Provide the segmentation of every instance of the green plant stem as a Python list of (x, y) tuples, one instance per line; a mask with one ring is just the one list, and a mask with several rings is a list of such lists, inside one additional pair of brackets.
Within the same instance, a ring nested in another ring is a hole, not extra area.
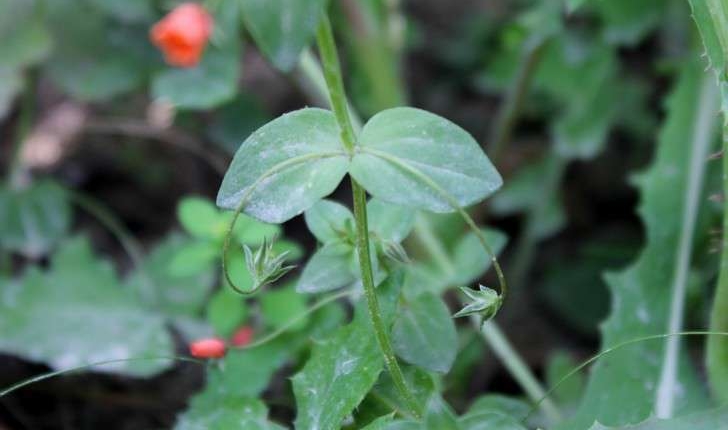
[[(307, 97), (315, 104), (321, 106), (327, 106), (329, 98), (328, 89), (321, 66), (310, 50), (304, 50), (300, 56), (296, 76), (298, 83)], [(348, 103), (348, 114), (355, 130), (361, 130), (361, 120), (356, 112), (350, 103)]]
[(370, 256), (368, 226), (366, 208), (366, 194), (363, 188), (352, 178), (351, 183), (353, 191), (354, 215), (356, 227), (356, 241), (363, 286), (370, 318), (381, 350), (386, 364), (396, 388), (404, 399), (408, 407), (415, 416), (422, 417), (420, 407), (407, 385), (403, 374), (399, 366), (390, 341), (387, 328), (383, 320), (376, 295)]
[(317, 30), (317, 42), (323, 65), (323, 72), (329, 95), (329, 99), (332, 109), (340, 128), (342, 143), (349, 153), (353, 153), (356, 140), (348, 109), (348, 104), (344, 89), (342, 74), (339, 59), (331, 25), (327, 15), (323, 14), (321, 18), (321, 22)]
[(555, 156), (552, 161), (542, 182), (541, 190), (538, 201), (528, 211), (525, 217), (524, 226), (515, 246), (514, 255), (509, 270), (509, 280), (513, 291), (517, 294), (522, 292), (535, 252), (539, 239), (537, 228), (538, 224), (542, 222), (551, 200), (555, 198), (558, 189), (563, 177), (568, 162), (566, 158)]
[(547, 41), (548, 40), (544, 38), (535, 42), (531, 41), (526, 42), (525, 51), (514, 80), (497, 114), (495, 126), (490, 138), (488, 154), (494, 164), (498, 165), (499, 160), (508, 144), (514, 127), (522, 108), (535, 71)]
[[(540, 402), (539, 405), (546, 416), (553, 422), (557, 422), (561, 420), (561, 414), (554, 404), (548, 399), (542, 400), (547, 393), (531, 372), (528, 366), (508, 341), (501, 330), (495, 322), (491, 321), (487, 321), (482, 324), (480, 331), (486, 340), (487, 340), (493, 351), (510, 373), (516, 379), (530, 399), (534, 402)], [(471, 319), (476, 327), (479, 325), (479, 319), (476, 315)]]
[[(356, 231), (357, 250), (363, 286), (370, 318), (378, 343), (395, 386), (414, 416), (418, 418), (422, 416), (421, 409), (414, 396), (407, 386), (406, 381), (395, 356), (389, 337), (387, 328), (384, 323), (377, 299), (370, 256), (368, 227), (366, 207), (366, 192), (353, 178), (351, 180)], [(317, 31), (317, 41), (323, 64), (324, 75), (328, 89), (330, 101), (335, 116), (341, 130), (341, 138), (344, 146), (351, 154), (354, 150), (356, 145), (353, 127), (350, 120), (340, 67), (332, 30), (328, 18), (324, 13)]]

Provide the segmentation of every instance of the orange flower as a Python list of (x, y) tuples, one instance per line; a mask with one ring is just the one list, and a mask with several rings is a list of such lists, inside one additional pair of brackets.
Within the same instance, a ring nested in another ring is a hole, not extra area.
[(154, 25), (150, 32), (151, 41), (164, 53), (166, 62), (173, 66), (184, 67), (192, 67), (198, 64), (212, 32), (213, 19), (203, 7), (196, 3), (183, 3), (175, 8), (161, 20)]
[(242, 347), (250, 343), (252, 340), (254, 332), (252, 327), (248, 326), (241, 326), (233, 335), (231, 341), (232, 345), (239, 347)]
[(189, 349), (190, 349), (190, 353), (193, 357), (202, 358), (220, 358), (224, 356), (226, 352), (226, 347), (225, 342), (217, 338), (209, 338), (198, 340), (190, 344)]

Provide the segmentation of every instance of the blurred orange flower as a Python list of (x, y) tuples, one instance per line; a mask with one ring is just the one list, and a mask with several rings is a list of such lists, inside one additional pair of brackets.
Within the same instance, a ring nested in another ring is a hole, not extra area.
[(191, 356), (199, 358), (220, 358), (224, 356), (226, 352), (226, 346), (223, 340), (216, 338), (209, 338), (205, 339), (201, 339), (191, 343), (189, 347)]
[(171, 65), (181, 67), (195, 67), (199, 62), (212, 32), (213, 18), (202, 6), (196, 3), (183, 3), (175, 8), (152, 27), (150, 34), (151, 40), (164, 54), (166, 62)]

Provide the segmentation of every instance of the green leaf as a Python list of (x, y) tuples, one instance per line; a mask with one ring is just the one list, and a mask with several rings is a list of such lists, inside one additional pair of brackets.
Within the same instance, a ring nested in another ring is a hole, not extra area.
[(305, 342), (306, 338), (295, 338), (284, 334), (272, 341), (255, 348), (242, 350), (230, 350), (221, 362), (219, 366), (211, 367), (208, 371), (207, 379), (209, 387), (216, 387), (220, 394), (228, 397), (245, 396), (259, 396), (269, 384), (273, 374), (291, 358)]
[(56, 0), (46, 3), (47, 8), (45, 13), (54, 43), (52, 54), (49, 60), (44, 63), (46, 73), (61, 89), (73, 97), (83, 101), (104, 101), (128, 92), (142, 85), (151, 62), (143, 48), (150, 46), (147, 40), (148, 34), (133, 27), (123, 26), (110, 22), (99, 9), (89, 4), (76, 2), (72, 0)]
[(611, 427), (606, 427), (598, 423), (594, 424), (589, 430), (714, 430), (723, 429), (728, 421), (728, 410), (725, 406), (714, 410), (692, 414), (668, 420), (650, 419), (643, 423), (631, 426)]
[(345, 206), (339, 203), (329, 200), (323, 200), (318, 202), (306, 211), (304, 215), (307, 227), (320, 243), (327, 243), (344, 239), (353, 236), (353, 227), (355, 223), (352, 212)]
[(13, 252), (17, 252), (32, 258), (37, 258), (47, 253), (66, 235), (70, 227), (71, 219), (71, 210), (65, 190), (57, 184), (48, 180), (43, 180), (19, 189), (8, 185), (0, 186), (0, 247)]
[[(710, 131), (715, 119), (715, 90), (707, 85), (698, 65), (689, 62), (668, 102), (668, 115), (660, 135), (658, 148), (651, 168), (637, 179), (641, 194), (640, 212), (646, 227), (646, 244), (638, 260), (622, 272), (608, 274), (606, 279), (612, 290), (612, 313), (602, 326), (603, 349), (639, 337), (680, 331), (680, 327), (674, 328), (670, 310), (673, 298), (671, 292), (680, 290), (679, 270), (689, 271), (691, 240), (683, 241), (683, 234), (693, 234), (694, 223), (684, 224), (683, 213), (674, 209), (700, 203), (701, 187), (688, 189), (688, 182), (695, 184), (694, 180), (700, 176), (708, 143), (712, 142)], [(690, 360), (684, 350), (675, 355), (665, 354), (668, 339), (628, 345), (602, 357), (592, 369), (585, 395), (576, 416), (559, 428), (586, 428), (596, 420), (607, 425), (623, 425), (643, 421), (654, 411), (664, 411), (666, 401), (674, 402), (675, 415), (705, 406), (705, 394), (690, 365)], [(668, 380), (662, 377), (664, 361), (674, 359), (675, 367)], [(706, 233), (704, 226), (695, 233), (696, 241), (702, 240)], [(682, 396), (675, 392), (679, 385)], [(687, 252), (688, 258), (679, 257)]]
[(446, 373), (452, 365), (456, 357), (458, 346), (457, 335), (454, 324), (447, 307), (438, 296), (428, 293), (424, 293), (407, 303), (397, 314), (392, 330), (392, 338), (393, 346), (397, 355), (406, 361), (431, 371)]
[(357, 258), (354, 247), (348, 243), (337, 241), (328, 243), (316, 251), (307, 263), (298, 282), (296, 289), (299, 293), (316, 293), (328, 291), (346, 286), (353, 283), (358, 279), (355, 270)]
[(297, 411), (296, 428), (330, 430), (339, 429), (344, 418), (351, 413), (373, 386), (383, 367), (382, 357), (376, 341), (366, 318), (355, 318), (352, 323), (337, 330), (330, 338), (314, 347), (309, 360), (301, 371), (293, 377), (293, 389), (296, 399)]
[(391, 204), (375, 198), (370, 200), (367, 204), (367, 213), (369, 230), (379, 238), (388, 241), (398, 243), (404, 240), (409, 234), (414, 226), (415, 217), (415, 213), (412, 209), (401, 206)]
[[(306, 297), (297, 293), (294, 288), (286, 286), (286, 287), (275, 290), (268, 291), (260, 296), (261, 313), (265, 324), (273, 329), (278, 329), (284, 326), (294, 317), (305, 313), (306, 309)], [(293, 332), (301, 329), (307, 325), (309, 317), (305, 317), (289, 328)]]
[(213, 267), (220, 256), (220, 246), (212, 242), (191, 240), (182, 242), (172, 253), (172, 257), (166, 261), (168, 272), (174, 276), (189, 276), (208, 271)]
[(15, 22), (4, 25), (0, 22), (0, 38), (3, 42), (0, 46), (0, 58), (2, 58), (2, 68), (13, 69), (19, 69), (37, 63), (45, 58), (51, 50), (51, 37), (38, 12), (37, 2), (27, 2), (31, 5), (35, 3), (35, 7), (31, 6), (35, 11), (22, 12), (17, 10), (19, 4), (18, 0), (11, 0), (6, 3), (11, 10), (4, 10), (4, 6), (0, 6), (0, 14), (6, 13), (14, 18)]
[(700, 32), (710, 65), (717, 73), (721, 81), (725, 80), (724, 73), (728, 59), (726, 57), (726, 51), (721, 44), (721, 36), (719, 32), (726, 33), (726, 28), (716, 28), (711, 15), (708, 1), (701, 1), (689, 0), (691, 6), (694, 19)]
[(151, 90), (153, 97), (169, 102), (179, 109), (206, 110), (220, 105), (229, 101), (235, 97), (240, 73), (240, 60), (237, 47), (223, 51), (211, 47), (205, 53), (200, 63), (192, 68), (169, 68), (158, 73), (153, 79)]
[(240, 4), (243, 12), (243, 18), (248, 29), (259, 48), (276, 67), (283, 71), (289, 71), (297, 64), (301, 52), (310, 42), (315, 32), (319, 19), (325, 8), (328, 0), (241, 0)]
[(362, 428), (362, 430), (385, 430), (388, 428), (388, 424), (391, 423), (393, 416), (392, 414), (388, 415), (382, 416), (369, 423), (369, 424)]
[(605, 26), (604, 37), (609, 43), (633, 45), (640, 41), (657, 26), (665, 9), (664, 2), (660, 0), (642, 0), (638, 1), (626, 0), (592, 1), (592, 6), (601, 17)]
[[(562, 350), (558, 350), (549, 356), (546, 367), (546, 378), (547, 386), (554, 387), (560, 380), (571, 372), (579, 363), (571, 357), (568, 352)], [(565, 380), (551, 395), (564, 405), (577, 404), (583, 393), (585, 382), (585, 376), (581, 373), (576, 373)]]
[(304, 211), (336, 188), (348, 170), (349, 163), (340, 142), (338, 127), (332, 113), (321, 109), (307, 108), (286, 114), (260, 128), (242, 144), (225, 176), (217, 197), (217, 206), (228, 209), (236, 209), (243, 197), (249, 197), (243, 211), (264, 222), (281, 223)]
[[(177, 261), (179, 249), (184, 249), (191, 244), (190, 240), (177, 235), (171, 235), (159, 242), (152, 251), (145, 259), (141, 268), (137, 268), (125, 282), (130, 290), (142, 292), (144, 299), (152, 308), (156, 307), (169, 316), (197, 316), (202, 308), (214, 280), (216, 267), (212, 266), (208, 261), (206, 265), (197, 264), (196, 270), (181, 271), (174, 268), (173, 263)], [(196, 265), (196, 260), (191, 260), (187, 262), (192, 266)]]
[(459, 420), (460, 427), (464, 430), (526, 430), (526, 427), (521, 423), (521, 419), (529, 413), (531, 406), (525, 402), (504, 396), (500, 395), (486, 395), (477, 399), (470, 407), (467, 412)]
[[(54, 369), (64, 369), (106, 360), (136, 357), (167, 357), (174, 354), (173, 342), (166, 329), (163, 316), (146, 311), (128, 289), (122, 287), (109, 263), (95, 258), (88, 242), (84, 237), (68, 240), (53, 258), (50, 271), (43, 273), (32, 267), (17, 284), (4, 285), (0, 298), (0, 351), (32, 360), (46, 363)], [(150, 376), (167, 368), (173, 363), (168, 360), (139, 360), (98, 367), (98, 371), (124, 373), (139, 376)]]
[(231, 288), (223, 287), (218, 290), (209, 300), (206, 311), (206, 318), (217, 334), (226, 338), (231, 336), (237, 328), (241, 326), (248, 316), (249, 311), (245, 301), (240, 295), (234, 292)]
[[(502, 179), (476, 141), (464, 130), (446, 119), (422, 110), (411, 108), (393, 108), (376, 114), (364, 127), (359, 138), (360, 145), (351, 163), (350, 173), (370, 194), (387, 202), (434, 212), (453, 212), (453, 202), (462, 207), (478, 202), (496, 191), (502, 184)], [(443, 192), (452, 197), (452, 202)]]
[(128, 0), (121, 2), (114, 0), (91, 0), (91, 2), (106, 13), (121, 21), (131, 23), (135, 22), (148, 23), (154, 19), (154, 10), (151, 2), (147, 0)]
[(427, 409), (424, 419), (424, 429), (429, 430), (459, 430), (461, 429), (454, 412), (446, 402), (438, 395), (431, 398), (427, 405)]
[(252, 96), (243, 92), (237, 94), (234, 100), (220, 107), (214, 114), (214, 118), (209, 125), (207, 133), (211, 140), (232, 155), (237, 151), (241, 143), (251, 134), (256, 130), (271, 120), (270, 116), (257, 101)]
[(179, 417), (174, 430), (201, 430), (205, 429), (246, 430), (283, 430), (286, 428), (267, 420), (268, 412), (263, 402), (254, 398), (243, 396), (233, 396), (221, 395), (218, 388), (209, 383), (205, 390), (191, 399), (189, 408)]
[(205, 239), (216, 239), (223, 236), (227, 226), (223, 219), (221, 220), (220, 212), (212, 202), (204, 198), (195, 196), (190, 196), (182, 199), (177, 208), (177, 216), (182, 226), (188, 233), (194, 237)]

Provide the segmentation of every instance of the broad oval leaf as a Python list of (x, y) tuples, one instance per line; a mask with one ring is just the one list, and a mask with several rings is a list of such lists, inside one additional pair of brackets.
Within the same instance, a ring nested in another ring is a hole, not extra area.
[(331, 193), (338, 185), (348, 170), (349, 162), (340, 142), (338, 126), (332, 113), (323, 109), (307, 108), (286, 114), (265, 125), (250, 136), (239, 148), (223, 181), (217, 197), (217, 205), (226, 209), (236, 209), (243, 197), (249, 198), (243, 211), (263, 221), (274, 223), (282, 223), (306, 210), (323, 197)]
[(379, 199), (373, 198), (367, 204), (367, 213), (369, 224), (369, 230), (377, 235), (381, 239), (398, 243), (405, 239), (409, 234), (414, 226), (415, 216), (415, 211), (409, 208), (385, 202)]
[(355, 248), (349, 244), (339, 241), (329, 243), (318, 249), (310, 259), (306, 265), (296, 288), (297, 291), (303, 293), (318, 293), (332, 290), (346, 286), (356, 281), (357, 277), (354, 271), (358, 266), (356, 262)]
[(217, 386), (208, 386), (204, 391), (191, 399), (189, 409), (180, 416), (175, 426), (175, 430), (193, 430), (214, 429), (237, 430), (283, 430), (286, 428), (268, 420), (268, 411), (263, 402), (255, 398), (246, 396), (231, 396), (220, 393)]
[(354, 224), (354, 217), (350, 210), (342, 204), (328, 200), (323, 200), (318, 202), (305, 212), (304, 216), (308, 228), (320, 243), (326, 243), (337, 240), (341, 240), (347, 236), (347, 228), (353, 228)]
[(392, 330), (392, 336), (393, 346), (397, 355), (406, 361), (428, 370), (444, 373), (448, 371), (452, 365), (456, 356), (458, 347), (456, 329), (447, 307), (440, 298), (430, 293), (423, 293), (405, 305), (397, 315)]
[(458, 126), (444, 118), (422, 110), (406, 107), (401, 107), (383, 111), (373, 117), (364, 127), (359, 139), (360, 146), (352, 160), (350, 173), (370, 194), (388, 202), (435, 212), (451, 212), (455, 210), (454, 203), (462, 207), (478, 202), (496, 191), (502, 184), (502, 178), (472, 136)]

